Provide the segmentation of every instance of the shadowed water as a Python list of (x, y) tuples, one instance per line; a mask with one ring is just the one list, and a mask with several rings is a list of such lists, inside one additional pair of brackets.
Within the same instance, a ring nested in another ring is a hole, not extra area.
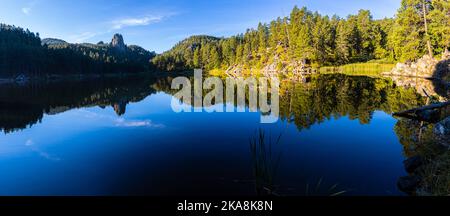
[[(338, 191), (345, 191), (344, 195), (401, 195), (396, 186), (397, 178), (406, 175), (402, 162), (405, 158), (404, 147), (398, 139), (406, 135), (401, 133), (399, 121), (392, 117), (390, 113), (423, 104), (424, 100), (413, 88), (397, 87), (390, 79), (331, 75), (314, 76), (306, 82), (282, 82), (280, 89), (280, 120), (274, 124), (260, 124), (261, 113), (174, 113), (171, 107), (172, 96), (176, 91), (170, 89), (171, 77), (146, 78), (138, 77), (80, 81), (18, 84), (7, 84), (0, 86), (0, 171), (0, 195), (256, 195), (260, 189), (257, 182), (270, 175), (272, 189), (279, 195), (330, 195)], [(255, 173), (256, 162), (255, 157), (255, 147), (249, 141), (258, 137), (259, 129), (265, 133), (263, 148), (270, 148), (271, 155), (277, 162), (271, 173), (262, 175)]]

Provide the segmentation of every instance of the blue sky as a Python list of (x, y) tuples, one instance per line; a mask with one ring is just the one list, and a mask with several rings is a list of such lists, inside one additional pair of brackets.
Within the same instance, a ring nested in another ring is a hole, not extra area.
[(126, 43), (139, 45), (149, 50), (160, 52), (170, 49), (177, 42), (191, 35), (204, 34), (219, 36), (229, 36), (244, 32), (248, 28), (256, 27), (259, 22), (268, 22), (281, 16), (287, 16), (295, 5), (307, 7), (311, 10), (330, 15), (336, 14), (342, 17), (356, 13), (360, 9), (370, 9), (374, 18), (393, 17), (400, 4), (400, 0), (189, 0), (155, 0), (151, 1), (141, 0), (81, 0), (77, 1), (69, 0), (0, 0), (0, 22), (28, 28), (34, 32), (39, 32), (42, 38), (50, 37), (62, 39), (71, 42), (88, 42), (109, 41), (114, 33), (122, 33)]

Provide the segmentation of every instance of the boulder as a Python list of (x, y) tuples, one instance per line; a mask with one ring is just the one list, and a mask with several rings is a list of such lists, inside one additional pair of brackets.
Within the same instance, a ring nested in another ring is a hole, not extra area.
[(406, 171), (410, 173), (414, 172), (415, 170), (423, 164), (423, 160), (422, 157), (418, 156), (414, 156), (414, 157), (409, 158), (403, 162), (404, 166)]
[(419, 176), (413, 175), (415, 176), (408, 176), (400, 177), (397, 183), (398, 189), (404, 192), (411, 193), (415, 191), (420, 184), (421, 183), (421, 179)]

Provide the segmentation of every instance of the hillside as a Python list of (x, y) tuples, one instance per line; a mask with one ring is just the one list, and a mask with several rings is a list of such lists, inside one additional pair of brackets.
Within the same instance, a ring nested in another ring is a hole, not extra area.
[[(192, 69), (199, 66), (200, 59), (202, 54), (198, 52), (201, 48), (205, 47), (209, 50), (211, 47), (216, 46), (220, 39), (216, 37), (203, 35), (198, 35), (196, 36), (192, 36), (178, 43), (171, 49), (155, 57), (152, 61), (155, 66), (160, 69), (169, 71), (178, 70)], [(209, 57), (207, 52), (205, 54), (204, 61)]]
[[(335, 15), (331, 17), (303, 8), (295, 7), (287, 17), (281, 17), (268, 23), (260, 23), (256, 29), (249, 29), (244, 33), (232, 37), (213, 40), (203, 40), (199, 46), (189, 46), (189, 42), (194, 43), (197, 38), (210, 38), (206, 36), (199, 36), (187, 39), (179, 43), (171, 50), (153, 59), (153, 63), (161, 70), (180, 70), (196, 68), (203, 68), (207, 70), (232, 68), (255, 69), (259, 70), (268, 67), (284, 71), (292, 71), (292, 67), (302, 62), (310, 62), (312, 67), (334, 66), (371, 61), (385, 62), (412, 61), (421, 57), (425, 54), (439, 55), (450, 47), (450, 12), (450, 6), (447, 1), (441, 0), (425, 1), (415, 0), (403, 1), (401, 7), (395, 17), (375, 20), (369, 10), (361, 10), (356, 14), (342, 18)], [(423, 8), (427, 11), (424, 17)]]
[(20, 76), (31, 77), (38, 77), (55, 74), (61, 75), (80, 74), (92, 74), (121, 73), (134, 73), (148, 71), (152, 68), (149, 61), (157, 54), (146, 50), (141, 47), (134, 45), (127, 46), (124, 42), (122, 35), (115, 34), (110, 44), (101, 43), (97, 44), (82, 43), (84, 44), (71, 44), (59, 39), (49, 38), (41, 40), (39, 35), (15, 26), (0, 24), (0, 78), (12, 78)]

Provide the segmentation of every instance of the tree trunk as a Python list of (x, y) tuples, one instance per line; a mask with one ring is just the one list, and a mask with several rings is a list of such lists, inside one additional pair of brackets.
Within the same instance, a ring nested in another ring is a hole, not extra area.
[(422, 7), (423, 5), (423, 13), (424, 25), (426, 38), (427, 42), (427, 46), (428, 52), (430, 57), (433, 57), (433, 54), (430, 40), (428, 32), (427, 14), (426, 5), (426, 0), (423, 0)]
[(393, 115), (398, 116), (402, 116), (406, 114), (415, 113), (426, 110), (437, 109), (446, 108), (444, 107), (450, 106), (450, 101), (445, 101), (447, 102), (442, 102), (436, 103), (429, 105), (404, 111), (398, 112), (393, 113)]

